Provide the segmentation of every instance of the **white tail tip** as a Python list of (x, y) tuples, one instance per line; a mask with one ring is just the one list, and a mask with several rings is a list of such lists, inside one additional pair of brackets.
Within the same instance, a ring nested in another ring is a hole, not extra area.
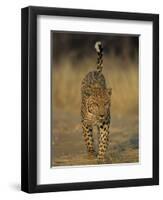
[(100, 48), (102, 45), (103, 44), (99, 41), (98, 40), (95, 44), (95, 48), (97, 52), (100, 52)]

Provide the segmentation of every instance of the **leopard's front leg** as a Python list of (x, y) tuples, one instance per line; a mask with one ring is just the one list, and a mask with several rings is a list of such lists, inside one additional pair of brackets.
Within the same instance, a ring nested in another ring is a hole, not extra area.
[(110, 117), (107, 117), (109, 118), (100, 123), (98, 127), (99, 131), (99, 144), (98, 155), (97, 157), (100, 162), (102, 161), (103, 162), (105, 158), (105, 156), (107, 149), (109, 141), (109, 131), (110, 121)]
[(94, 148), (93, 144), (94, 146), (93, 133), (93, 129), (91, 125), (87, 125), (87, 124), (83, 122), (82, 124), (83, 134), (83, 135), (85, 142), (88, 152), (88, 153), (93, 154), (94, 152)]

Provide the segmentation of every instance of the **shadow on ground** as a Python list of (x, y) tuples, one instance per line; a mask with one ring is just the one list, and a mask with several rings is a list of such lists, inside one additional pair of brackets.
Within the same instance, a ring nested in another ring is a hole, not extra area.
[[(80, 120), (80, 113), (74, 113), (64, 112), (60, 110), (55, 110), (55, 113), (53, 114), (52, 141), (52, 166), (64, 166), (79, 165), (83, 165), (98, 164), (96, 157), (90, 157), (87, 153), (86, 149), (82, 135), (82, 132)], [(112, 118), (110, 132), (110, 141), (106, 156), (105, 164), (122, 163), (131, 163), (138, 162), (138, 154), (139, 156), (138, 150), (139, 146), (138, 137), (138, 120), (131, 116), (127, 117), (119, 118), (113, 116)], [(95, 148), (97, 153), (98, 147), (97, 134), (95, 130), (94, 134), (95, 140)]]

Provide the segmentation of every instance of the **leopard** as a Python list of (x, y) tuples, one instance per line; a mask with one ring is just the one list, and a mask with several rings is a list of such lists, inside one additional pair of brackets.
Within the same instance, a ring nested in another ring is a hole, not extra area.
[[(88, 154), (88, 155), (92, 155), (97, 157), (97, 161), (102, 164), (105, 160), (106, 154), (109, 144), (109, 138), (111, 118), (111, 104), (112, 88), (107, 86), (105, 78), (102, 72), (103, 66), (103, 46), (101, 41), (97, 41), (95, 44), (95, 48), (97, 55), (97, 63), (96, 70), (88, 72), (82, 81), (81, 86), (81, 113), (82, 133)], [(95, 147), (93, 133), (95, 126), (97, 130), (98, 140), (98, 149), (96, 153), (95, 151)]]

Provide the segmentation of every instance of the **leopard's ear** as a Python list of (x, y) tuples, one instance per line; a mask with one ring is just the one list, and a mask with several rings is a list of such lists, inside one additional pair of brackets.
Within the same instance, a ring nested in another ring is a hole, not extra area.
[(112, 94), (112, 88), (108, 88), (108, 90), (107, 88), (109, 96), (113, 95)]

